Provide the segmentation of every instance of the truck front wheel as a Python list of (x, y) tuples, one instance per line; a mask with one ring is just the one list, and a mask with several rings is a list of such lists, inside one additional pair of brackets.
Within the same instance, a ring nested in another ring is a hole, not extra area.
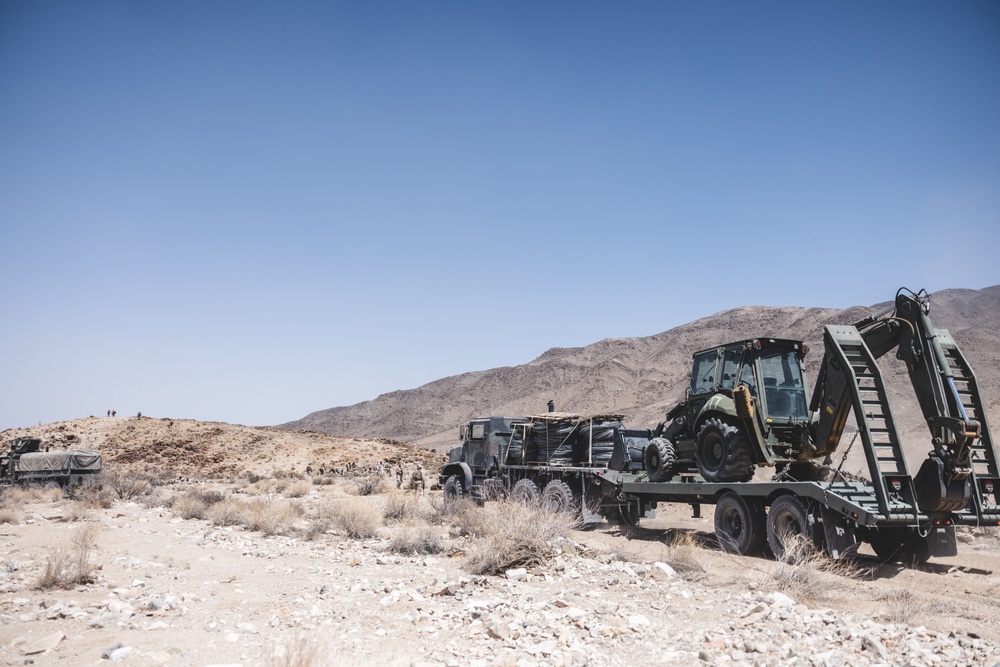
[(746, 482), (753, 478), (754, 465), (749, 440), (742, 430), (717, 418), (710, 418), (705, 421), (697, 435), (697, 460), (700, 473), (708, 482)]
[(452, 475), (447, 478), (443, 488), (444, 496), (444, 500), (446, 504), (456, 501), (464, 495), (464, 493), (461, 482), (456, 475)]

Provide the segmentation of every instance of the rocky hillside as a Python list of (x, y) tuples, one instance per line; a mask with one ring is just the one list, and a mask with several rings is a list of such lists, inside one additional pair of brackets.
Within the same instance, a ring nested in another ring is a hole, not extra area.
[(430, 470), (440, 466), (440, 456), (428, 449), (412, 447), (403, 443), (386, 439), (333, 436), (324, 433), (165, 418), (124, 418), (90, 417), (76, 420), (8, 430), (0, 433), (0, 441), (5, 445), (15, 438), (26, 437), (40, 438), (43, 446), (55, 449), (95, 449), (101, 451), (105, 465), (119, 463), (169, 471), (173, 476), (205, 478), (210, 477), (233, 479), (247, 474), (270, 475), (287, 471), (303, 472), (307, 466), (343, 469), (348, 466), (375, 467), (380, 460), (399, 461), (409, 470), (419, 462)]
[[(322, 410), (282, 426), (364, 437), (387, 437), (442, 449), (455, 442), (459, 425), (472, 416), (487, 414), (521, 415), (542, 412), (551, 398), (561, 410), (583, 413), (610, 412), (623, 413), (630, 427), (654, 427), (666, 410), (683, 397), (693, 351), (742, 338), (765, 336), (804, 339), (813, 350), (807, 361), (813, 379), (822, 357), (822, 331), (824, 324), (851, 323), (887, 307), (888, 303), (844, 309), (748, 306), (725, 311), (650, 337), (607, 339), (582, 348), (553, 348), (528, 364), (467, 373), (438, 380), (415, 389), (388, 393), (356, 405)], [(951, 331), (976, 371), (991, 421), (998, 423), (1000, 403), (1000, 285), (980, 290), (944, 290), (931, 295), (931, 317), (936, 326)], [(914, 450), (926, 449), (922, 420), (900, 363), (888, 358), (883, 361), (898, 422), (906, 435), (912, 435)]]

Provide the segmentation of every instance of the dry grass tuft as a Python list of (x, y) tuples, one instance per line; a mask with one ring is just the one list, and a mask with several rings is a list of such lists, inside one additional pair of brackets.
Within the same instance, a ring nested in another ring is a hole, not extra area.
[(20, 507), (10, 504), (0, 505), (0, 524), (20, 524), (23, 520), (23, 513)]
[(440, 529), (427, 525), (417, 526), (400, 526), (393, 535), (389, 547), (392, 552), (417, 555), (424, 554), (437, 554), (445, 550), (445, 544), (440, 534)]
[(396, 492), (386, 495), (383, 510), (383, 517), (386, 522), (393, 523), (401, 523), (413, 520), (417, 516), (418, 510), (418, 501), (412, 496)]
[(355, 479), (354, 481), (357, 491), (357, 495), (364, 496), (376, 495), (382, 492), (381, 479), (376, 476), (368, 476)]
[[(550, 512), (538, 507), (528, 507), (520, 503), (505, 501), (490, 503), (479, 510), (485, 518), (481, 521), (467, 523), (465, 529), (477, 540), (470, 550), (466, 565), (474, 574), (501, 574), (511, 568), (537, 566), (547, 561), (554, 553), (550, 542), (566, 534), (577, 525), (577, 519), (573, 514), (562, 512)], [(462, 515), (473, 513), (467, 509)]]
[(95, 523), (83, 524), (74, 534), (71, 544), (67, 547), (57, 547), (47, 556), (45, 568), (35, 584), (35, 588), (42, 590), (57, 588), (67, 589), (79, 584), (86, 584), (95, 582), (95, 574), (101, 567), (91, 558), (101, 526)]
[(666, 539), (662, 560), (669, 565), (683, 577), (688, 580), (698, 580), (706, 576), (706, 572), (701, 563), (703, 559), (701, 542), (693, 533), (673, 530), (669, 533)]
[(239, 522), (250, 530), (261, 532), (266, 536), (275, 535), (289, 535), (293, 530), (293, 525), (302, 515), (301, 508), (285, 500), (269, 498), (255, 498), (243, 504), (239, 517)]
[(283, 495), (289, 498), (300, 498), (308, 495), (311, 491), (311, 483), (307, 481), (303, 480), (294, 483), (285, 489)]
[(240, 524), (240, 520), (244, 503), (234, 498), (227, 498), (208, 507), (205, 512), (205, 517), (215, 525), (220, 526), (231, 526)]
[(382, 524), (382, 518), (378, 508), (363, 500), (354, 498), (347, 498), (327, 504), (320, 512), (320, 517), (328, 517), (334, 526), (349, 537), (357, 539), (373, 537)]
[(172, 511), (178, 516), (184, 519), (204, 519), (207, 506), (202, 500), (195, 495), (189, 494), (185, 494), (174, 500), (172, 507)]
[(303, 636), (297, 636), (288, 647), (282, 643), (271, 648), (269, 657), (266, 663), (268, 667), (318, 667), (326, 664), (327, 652), (315, 638)]
[(86, 484), (74, 491), (74, 497), (82, 504), (86, 507), (92, 509), (108, 509), (112, 507), (116, 498), (116, 494), (113, 489), (102, 484), (94, 484)]

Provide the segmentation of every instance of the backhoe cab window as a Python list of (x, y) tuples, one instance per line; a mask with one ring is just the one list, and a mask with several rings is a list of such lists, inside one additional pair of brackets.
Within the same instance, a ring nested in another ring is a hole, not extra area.
[(765, 398), (768, 416), (772, 418), (806, 419), (807, 413), (804, 384), (799, 360), (795, 351), (791, 350), (781, 351), (764, 351), (759, 358), (759, 365), (765, 390)]
[(691, 381), (691, 390), (692, 394), (700, 394), (712, 391), (715, 383), (715, 374), (718, 357), (716, 350), (712, 350), (696, 355), (694, 359)]
[(721, 389), (731, 391), (734, 389), (737, 376), (739, 362), (742, 356), (742, 347), (737, 348), (729, 348), (725, 350), (723, 360)]

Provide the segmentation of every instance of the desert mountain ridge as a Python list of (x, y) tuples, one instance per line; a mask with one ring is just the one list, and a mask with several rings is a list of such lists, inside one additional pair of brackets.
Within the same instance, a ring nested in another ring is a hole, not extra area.
[[(414, 389), (390, 392), (357, 404), (317, 411), (279, 427), (364, 437), (386, 437), (440, 450), (456, 444), (459, 426), (472, 417), (490, 414), (523, 415), (542, 413), (551, 399), (558, 409), (585, 414), (605, 412), (621, 413), (631, 428), (651, 428), (662, 419), (665, 412), (683, 397), (694, 351), (744, 338), (773, 337), (805, 340), (811, 349), (806, 361), (810, 387), (822, 358), (822, 330), (826, 324), (850, 324), (893, 305), (888, 301), (867, 307), (825, 308), (746, 306), (724, 311), (648, 337), (609, 338), (584, 347), (551, 349), (526, 364), (471, 372), (440, 379)], [(975, 370), (989, 419), (996, 423), (1000, 407), (1000, 285), (979, 289), (946, 289), (930, 295), (930, 316), (936, 328), (949, 330)], [(919, 435), (925, 430), (902, 364), (887, 354), (880, 362), (902, 433), (913, 435), (915, 450), (925, 446)]]

